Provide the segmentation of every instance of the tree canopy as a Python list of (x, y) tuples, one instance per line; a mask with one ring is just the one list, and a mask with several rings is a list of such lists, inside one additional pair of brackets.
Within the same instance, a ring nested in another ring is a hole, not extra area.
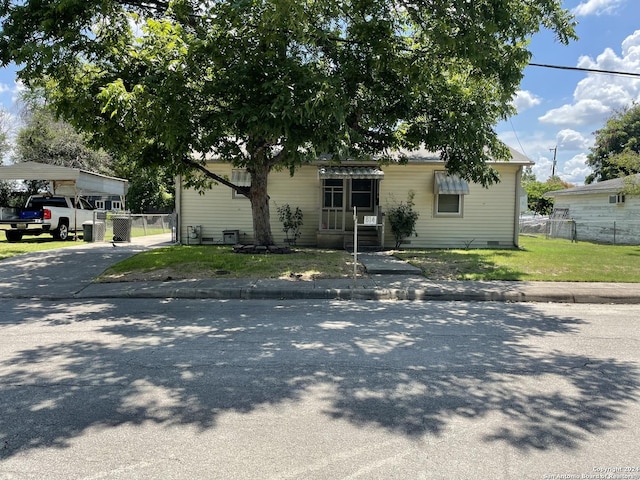
[(548, 198), (543, 195), (547, 192), (572, 188), (574, 185), (567, 183), (557, 176), (553, 176), (549, 178), (544, 182), (538, 181), (533, 173), (529, 171), (522, 179), (522, 184), (527, 194), (528, 209), (537, 214), (542, 215), (549, 215), (553, 210), (554, 203), (553, 198)]
[(596, 131), (596, 138), (586, 163), (594, 170), (585, 180), (586, 184), (628, 176), (640, 172), (640, 105), (634, 104), (628, 108), (615, 112), (607, 121), (604, 127)]
[(0, 166), (3, 162), (3, 158), (5, 154), (9, 149), (9, 135), (8, 114), (0, 107)]
[(24, 114), (24, 123), (19, 129), (16, 136), (13, 157), (16, 162), (34, 162), (43, 163), (87, 170), (105, 174), (111, 174), (111, 158), (105, 151), (95, 150), (89, 146), (87, 135), (78, 133), (72, 125), (62, 120), (56, 119), (52, 113), (45, 107), (31, 105)]
[[(213, 178), (250, 198), (257, 243), (272, 244), (267, 187), (268, 173), (274, 169), (294, 169), (326, 152), (336, 160), (372, 157), (387, 161), (397, 151), (421, 146), (441, 153), (449, 171), (485, 185), (498, 181), (497, 173), (486, 164), (489, 158), (508, 159), (508, 150), (498, 139), (493, 126), (513, 112), (511, 102), (530, 56), (527, 40), (542, 27), (552, 29), (563, 44), (575, 37), (573, 17), (555, 0), (427, 0), (390, 2), (386, 0), (91, 0), (0, 0), (0, 62), (14, 61), (23, 67), (18, 75), (28, 84), (44, 84), (59, 114), (83, 130), (91, 132), (98, 143), (109, 150), (126, 150), (143, 163), (167, 165), (199, 187)], [(251, 187), (238, 187), (205, 169), (206, 156), (221, 158), (251, 173)]]

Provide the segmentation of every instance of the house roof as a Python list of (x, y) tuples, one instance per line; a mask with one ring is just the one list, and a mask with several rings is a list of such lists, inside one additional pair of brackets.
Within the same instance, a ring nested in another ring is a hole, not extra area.
[[(432, 151), (422, 148), (412, 150), (404, 150), (391, 154), (391, 157), (397, 159), (401, 156), (407, 158), (409, 163), (438, 163), (442, 165), (441, 152), (437, 151)], [(508, 146), (511, 156), (509, 162), (494, 160), (493, 163), (507, 163), (527, 166), (536, 164), (523, 154)], [(224, 163), (220, 156), (211, 152), (205, 155), (207, 162)], [(322, 154), (316, 159), (316, 164), (331, 163), (332, 155), (328, 154)], [(343, 165), (350, 163), (367, 164), (365, 163), (376, 164), (375, 158), (368, 161), (364, 161), (360, 159), (352, 159), (342, 162)]]
[(0, 167), (0, 180), (36, 180), (49, 181), (53, 183), (54, 190), (67, 187), (78, 194), (87, 195), (95, 194), (100, 195), (106, 194), (123, 196), (127, 194), (128, 181), (123, 179), (103, 175), (79, 169), (34, 162), (23, 162)]
[[(407, 158), (410, 163), (442, 163), (441, 156), (441, 152), (434, 152), (422, 148), (415, 150), (398, 152)], [(512, 148), (508, 147), (511, 154), (511, 158), (508, 163), (512, 164), (529, 166), (535, 163), (523, 154)], [(507, 163), (502, 161), (494, 160), (494, 163)]]
[(544, 194), (545, 197), (568, 196), (575, 195), (598, 194), (619, 194), (625, 187), (625, 180), (631, 178), (635, 177), (635, 182), (640, 182), (640, 173), (633, 176), (613, 179), (586, 185), (579, 186), (567, 189), (548, 192)]

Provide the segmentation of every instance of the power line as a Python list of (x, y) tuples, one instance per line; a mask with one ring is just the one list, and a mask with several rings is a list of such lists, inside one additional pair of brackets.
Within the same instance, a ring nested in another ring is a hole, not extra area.
[(615, 71), (607, 70), (586, 68), (576, 67), (563, 66), (559, 65), (541, 64), (535, 63), (529, 63), (528, 66), (533, 66), (547, 68), (585, 72), (592, 73), (596, 73), (612, 75), (620, 75), (625, 76), (640, 77), (640, 73)]

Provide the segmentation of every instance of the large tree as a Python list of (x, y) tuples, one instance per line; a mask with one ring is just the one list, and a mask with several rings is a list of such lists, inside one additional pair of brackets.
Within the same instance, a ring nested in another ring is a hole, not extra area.
[[(384, 160), (401, 148), (425, 147), (441, 153), (449, 171), (485, 185), (498, 181), (498, 174), (486, 164), (489, 157), (507, 159), (510, 154), (494, 133), (494, 124), (512, 113), (511, 102), (530, 56), (527, 40), (543, 26), (552, 29), (563, 44), (575, 37), (573, 19), (558, 0), (341, 0), (0, 0), (0, 60), (24, 66), (18, 75), (28, 84), (44, 82), (59, 113), (109, 149), (130, 151), (145, 162), (167, 164), (201, 188), (211, 178), (247, 195), (251, 202), (256, 242), (272, 244), (267, 187), (268, 173), (274, 169), (288, 169), (293, 174), (297, 166), (327, 152), (337, 160), (374, 157)], [(247, 169), (253, 178), (249, 188), (239, 187), (207, 171), (204, 164), (212, 155)]]
[(640, 172), (640, 105), (635, 104), (629, 107), (614, 113), (607, 121), (604, 127), (596, 131), (595, 143), (591, 150), (586, 163), (594, 170), (585, 180), (586, 184), (628, 176)]
[(532, 172), (528, 170), (522, 179), (522, 185), (527, 194), (528, 209), (537, 214), (542, 215), (549, 215), (553, 210), (554, 202), (553, 198), (546, 197), (544, 193), (571, 188), (575, 185), (567, 183), (557, 176), (549, 177), (546, 182), (542, 182), (538, 181)]
[(50, 110), (42, 105), (30, 105), (23, 114), (24, 123), (17, 131), (13, 155), (14, 160), (20, 162), (30, 161), (93, 171), (105, 174), (111, 174), (111, 157), (104, 151), (91, 148), (89, 139), (86, 134), (78, 133), (72, 125), (65, 121), (56, 118)]

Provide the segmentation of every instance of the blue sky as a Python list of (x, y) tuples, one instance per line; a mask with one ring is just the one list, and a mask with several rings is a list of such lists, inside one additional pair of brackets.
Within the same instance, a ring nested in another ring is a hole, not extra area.
[[(534, 172), (539, 180), (544, 181), (552, 174), (553, 149), (557, 149), (555, 173), (565, 180), (576, 185), (583, 183), (590, 170), (584, 163), (594, 140), (594, 132), (601, 128), (614, 111), (640, 100), (640, 78), (567, 71), (530, 66), (526, 68), (520, 90), (514, 101), (519, 113), (495, 127), (501, 139), (536, 162)], [(530, 47), (533, 54), (532, 62), (536, 63), (640, 73), (640, 2), (636, 0), (566, 0), (563, 5), (574, 12), (579, 23), (576, 30), (580, 39), (567, 46), (558, 43), (551, 32), (542, 31), (533, 38)], [(15, 103), (20, 86), (16, 84), (13, 69), (0, 69), (0, 108), (8, 113), (10, 125), (17, 126), (18, 109)]]
[[(640, 100), (640, 78), (568, 71), (529, 66), (525, 70), (520, 92), (515, 100), (518, 114), (497, 126), (497, 132), (503, 141), (536, 162), (534, 172), (538, 180), (545, 181), (552, 173), (553, 148), (557, 148), (555, 173), (565, 180), (578, 186), (591, 171), (584, 162), (595, 139), (594, 132), (603, 126), (613, 112)], [(562, 5), (576, 14), (578, 39), (567, 46), (558, 43), (550, 32), (543, 31), (533, 38), (530, 47), (533, 54), (532, 63), (640, 73), (640, 2), (633, 0), (566, 0)]]

